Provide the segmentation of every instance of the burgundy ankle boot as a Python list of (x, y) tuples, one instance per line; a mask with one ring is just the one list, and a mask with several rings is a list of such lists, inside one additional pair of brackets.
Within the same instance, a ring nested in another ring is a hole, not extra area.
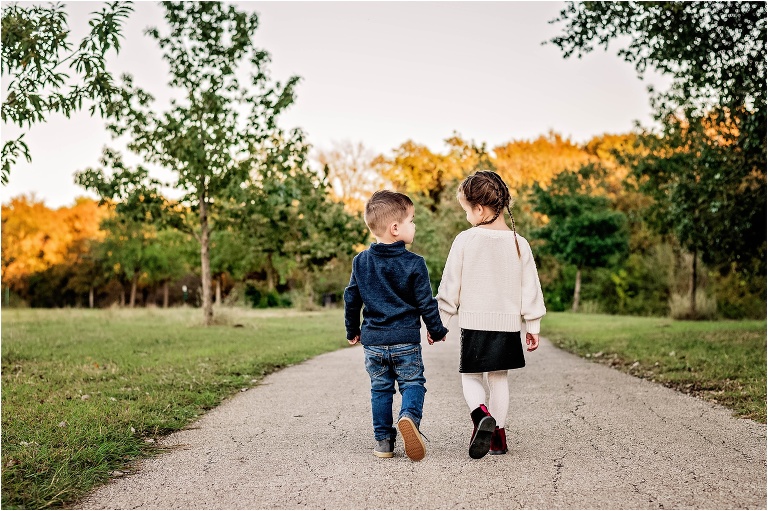
[(490, 448), (489, 453), (493, 455), (497, 455), (504, 454), (508, 452), (506, 439), (505, 429), (503, 428), (496, 427), (492, 435), (490, 443)]
[(474, 429), (469, 448), (469, 454), (471, 458), (476, 459), (481, 458), (487, 454), (490, 448), (491, 438), (495, 429), (496, 425), (495, 419), (489, 413), (485, 405), (481, 405), (470, 413), (474, 425)]

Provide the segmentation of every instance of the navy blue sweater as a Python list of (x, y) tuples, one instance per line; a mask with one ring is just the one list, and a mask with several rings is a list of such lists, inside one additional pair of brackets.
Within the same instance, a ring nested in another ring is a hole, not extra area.
[[(420, 256), (406, 250), (404, 242), (400, 241), (392, 244), (372, 243), (369, 248), (354, 257), (350, 282), (344, 293), (345, 305), (345, 321), (347, 338), (351, 339), (360, 334), (362, 345), (386, 345), (420, 343), (421, 316), (432, 338), (437, 341), (442, 339), (448, 331), (440, 320), (437, 302), (433, 297), (425, 260)], [(363, 323), (360, 329), (360, 312), (363, 307)]]

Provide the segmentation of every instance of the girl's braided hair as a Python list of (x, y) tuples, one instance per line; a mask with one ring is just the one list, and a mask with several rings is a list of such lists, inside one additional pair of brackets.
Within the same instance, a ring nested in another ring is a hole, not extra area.
[(517, 239), (515, 222), (511, 209), (512, 198), (508, 188), (504, 181), (497, 173), (490, 171), (478, 171), (464, 179), (459, 186), (458, 191), (471, 206), (479, 205), (488, 207), (495, 212), (491, 219), (480, 222), (476, 226), (489, 224), (495, 221), (506, 209), (510, 217), (518, 256), (522, 257)]

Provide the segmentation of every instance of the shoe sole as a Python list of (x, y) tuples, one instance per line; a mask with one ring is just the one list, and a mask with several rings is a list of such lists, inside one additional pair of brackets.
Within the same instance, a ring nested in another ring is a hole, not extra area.
[(393, 456), (393, 452), (379, 452), (374, 450), (373, 452), (376, 457), (381, 458), (392, 458)]
[(414, 422), (409, 417), (403, 417), (398, 422), (398, 428), (403, 439), (406, 454), (412, 461), (420, 461), (425, 457), (426, 451), (426, 447)]
[(469, 453), (470, 457), (474, 459), (479, 459), (485, 456), (489, 452), (492, 435), (496, 426), (495, 418), (487, 416), (482, 419), (478, 425), (476, 433), (470, 442)]

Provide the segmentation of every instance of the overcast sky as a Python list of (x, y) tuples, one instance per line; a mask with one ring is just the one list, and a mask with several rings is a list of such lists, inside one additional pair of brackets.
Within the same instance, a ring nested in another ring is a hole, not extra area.
[[(616, 56), (616, 47), (596, 51), (581, 59), (564, 59), (556, 46), (541, 44), (562, 31), (562, 24), (548, 24), (565, 4), (560, 2), (237, 2), (241, 8), (260, 13), (260, 25), (255, 42), (272, 54), (271, 77), (281, 81), (295, 74), (302, 77), (295, 104), (281, 118), (282, 127), (302, 127), (315, 148), (330, 148), (333, 141), (359, 141), (375, 152), (385, 153), (409, 139), (438, 151), (445, 149), (443, 140), (456, 131), (465, 138), (491, 147), (513, 140), (532, 139), (553, 130), (580, 143), (598, 134), (630, 132), (635, 120), (651, 125), (647, 85), (665, 86), (665, 81), (652, 72), (639, 79), (633, 67)], [(69, 119), (53, 115), (46, 124), (35, 125), (25, 136), (34, 161), (19, 163), (12, 171), (9, 184), (2, 188), (2, 202), (16, 195), (33, 193), (51, 207), (70, 205), (78, 195), (93, 196), (73, 183), (73, 172), (97, 165), (104, 145), (124, 150), (124, 142), (111, 140), (102, 120), (82, 112)], [(122, 53), (109, 59), (110, 71), (134, 74), (135, 82), (162, 100), (169, 97), (167, 67), (155, 42), (142, 33), (147, 26), (164, 27), (161, 8), (155, 3), (138, 2), (125, 28)], [(85, 34), (89, 13), (102, 7), (98, 2), (69, 3), (70, 26), (77, 41)], [(13, 126), (3, 125), (3, 141), (21, 132)], [(128, 163), (138, 163), (138, 158), (126, 156)]]

